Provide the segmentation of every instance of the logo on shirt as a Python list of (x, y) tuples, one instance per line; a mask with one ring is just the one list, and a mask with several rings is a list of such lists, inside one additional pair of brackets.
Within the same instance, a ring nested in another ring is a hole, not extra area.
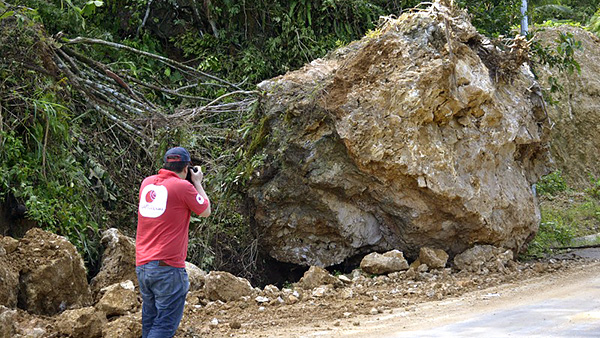
[(152, 203), (156, 198), (156, 191), (152, 190), (151, 190), (146, 194), (145, 199), (147, 203)]
[(149, 184), (143, 188), (141, 195), (140, 193), (139, 211), (140, 215), (144, 217), (155, 218), (159, 217), (166, 211), (166, 207), (168, 194), (167, 188), (164, 186)]
[(199, 194), (197, 194), (196, 199), (198, 203), (202, 205), (203, 203), (204, 205), (204, 201), (205, 201), (203, 197)]

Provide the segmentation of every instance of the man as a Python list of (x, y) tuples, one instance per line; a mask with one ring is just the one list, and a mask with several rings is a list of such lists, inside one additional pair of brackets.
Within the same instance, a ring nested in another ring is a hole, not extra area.
[(195, 167), (196, 171), (192, 170), (191, 177), (193, 184), (186, 180), (191, 159), (188, 151), (182, 147), (175, 147), (167, 151), (164, 156), (164, 165), (158, 174), (145, 178), (141, 185), (139, 195), (138, 220), (136, 242), (136, 271), (143, 302), (142, 309), (142, 338), (168, 338), (174, 335), (182, 318), (186, 295), (189, 289), (189, 282), (185, 267), (185, 259), (187, 254), (189, 222), (192, 211), (202, 217), (208, 217), (211, 211), (210, 202), (202, 186), (203, 174), (199, 167)]

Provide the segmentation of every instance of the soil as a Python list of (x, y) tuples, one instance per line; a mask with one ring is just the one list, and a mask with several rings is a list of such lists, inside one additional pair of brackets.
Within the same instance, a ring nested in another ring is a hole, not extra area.
[[(497, 294), (499, 289), (506, 293), (527, 290), (539, 289), (539, 285), (546, 290), (560, 287), (561, 283), (553, 283), (557, 278), (564, 279), (574, 278), (583, 271), (600, 271), (600, 250), (592, 249), (584, 251), (568, 252), (553, 258), (523, 263), (512, 262), (504, 272), (474, 274), (446, 269), (420, 273), (414, 270), (377, 277), (363, 276), (357, 277), (352, 285), (335, 289), (331, 287), (320, 297), (313, 294), (314, 290), (305, 290), (296, 304), (283, 304), (277, 301), (277, 294), (270, 297), (271, 302), (259, 304), (253, 299), (233, 302), (205, 302), (201, 293), (190, 293), (183, 320), (175, 337), (294, 337), (315, 336), (372, 335), (376, 332), (387, 330), (383, 320), (399, 316), (412, 318), (402, 322), (414, 329), (422, 329), (437, 323), (441, 315), (461, 311), (465, 314), (465, 299), (476, 299)], [(468, 312), (490, 305), (486, 302), (470, 301), (468, 305)], [(443, 312), (437, 307), (445, 303)], [(281, 291), (282, 299), (286, 294)]]

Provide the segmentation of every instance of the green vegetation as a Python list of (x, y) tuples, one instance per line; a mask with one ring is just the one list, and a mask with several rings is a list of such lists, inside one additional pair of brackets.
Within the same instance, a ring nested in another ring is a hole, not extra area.
[[(481, 33), (491, 37), (496, 37), (500, 35), (514, 35), (519, 29), (522, 16), (520, 11), (521, 1), (511, 0), (498, 0), (482, 2), (467, 0), (459, 0), (457, 3), (462, 7), (467, 8), (469, 12), (473, 15), (473, 23)], [(529, 22), (535, 25), (539, 25), (549, 21), (562, 24), (566, 23), (586, 25), (590, 19), (599, 8), (600, 1), (596, 0), (586, 0), (582, 1), (570, 0), (530, 0), (528, 3), (528, 12)]]
[(569, 188), (562, 176), (560, 171), (556, 171), (540, 179), (537, 185), (537, 191), (540, 197), (542, 219), (537, 235), (529, 245), (527, 255), (531, 257), (541, 257), (563, 247), (595, 244), (594, 240), (583, 241), (578, 239), (579, 238), (600, 233), (600, 196), (596, 194), (596, 180), (591, 179), (591, 188), (580, 191)]
[(562, 176), (562, 173), (559, 169), (541, 178), (537, 185), (536, 184), (537, 189), (537, 193), (541, 195), (546, 195), (553, 196), (560, 192), (567, 191), (567, 186), (566, 182)]
[[(204, 268), (223, 269), (252, 278), (260, 268), (256, 234), (246, 218), (247, 208), (244, 195), (248, 178), (265, 159), (256, 150), (268, 136), (268, 121), (258, 117), (255, 85), (261, 81), (285, 73), (365, 35), (376, 38), (379, 16), (395, 15), (417, 5), (419, 1), (347, 0), (235, 1), (229, 0), (179, 1), (0, 0), (0, 200), (6, 209), (12, 200), (27, 207), (26, 217), (47, 229), (68, 237), (84, 255), (92, 274), (99, 254), (98, 232), (113, 225), (131, 236), (135, 232), (137, 189), (142, 178), (156, 172), (160, 165), (161, 154), (172, 145), (187, 146), (206, 172), (207, 191), (214, 203), (213, 218), (192, 220), (189, 259)], [(456, 3), (470, 11), (477, 29), (490, 36), (511, 35), (520, 19), (519, 0), (484, 2), (463, 0)], [(530, 11), (534, 22), (571, 20), (588, 26), (598, 32), (598, 1), (532, 1)], [(539, 48), (539, 62), (563, 68), (565, 72), (577, 70), (578, 66), (572, 57), (578, 43), (567, 35), (560, 37), (556, 50)], [(549, 196), (566, 192), (557, 181), (537, 190)], [(550, 229), (573, 224), (565, 215), (561, 224), (547, 216), (544, 227)], [(74, 42), (79, 36), (103, 40), (108, 43)], [(589, 194), (597, 196), (597, 181)], [(129, 91), (119, 81), (128, 84)]]
[(550, 252), (555, 248), (569, 245), (574, 237), (573, 233), (569, 224), (565, 224), (564, 220), (557, 218), (551, 220), (545, 219), (543, 217), (537, 234), (533, 241), (528, 246), (527, 256), (539, 258)]
[(592, 33), (593, 31), (596, 35), (600, 35), (600, 7), (592, 17), (589, 22), (588, 28)]

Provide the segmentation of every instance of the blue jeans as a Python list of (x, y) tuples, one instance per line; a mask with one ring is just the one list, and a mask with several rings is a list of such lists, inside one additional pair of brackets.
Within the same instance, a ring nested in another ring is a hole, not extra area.
[(186, 295), (189, 289), (189, 281), (185, 268), (177, 268), (169, 266), (159, 266), (157, 261), (152, 261), (144, 265), (135, 267), (143, 302), (142, 307), (142, 338), (164, 338), (173, 337), (177, 329), (182, 318)]

